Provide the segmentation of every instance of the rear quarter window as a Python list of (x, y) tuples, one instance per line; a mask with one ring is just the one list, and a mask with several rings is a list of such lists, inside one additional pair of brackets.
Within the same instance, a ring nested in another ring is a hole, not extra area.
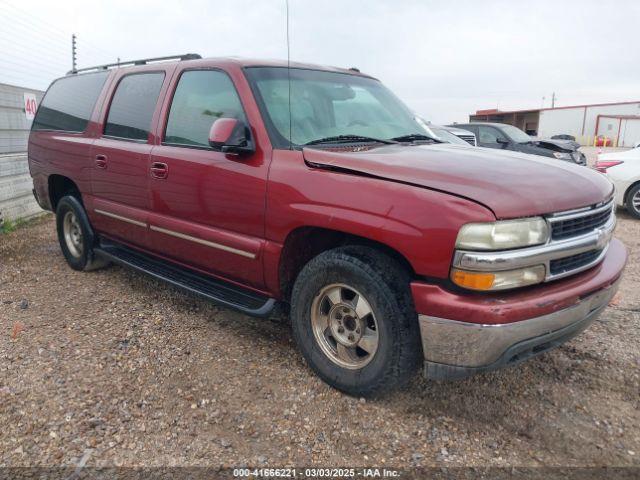
[(109, 72), (99, 72), (90, 74), (76, 75), (62, 78), (56, 81), (50, 86), (43, 99), (35, 117), (32, 128), (34, 130), (50, 130), (70, 132), (83, 132), (86, 128), (97, 99), (101, 92)]

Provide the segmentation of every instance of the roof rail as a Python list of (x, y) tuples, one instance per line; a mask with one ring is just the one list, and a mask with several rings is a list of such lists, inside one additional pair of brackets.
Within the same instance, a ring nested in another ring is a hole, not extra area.
[(119, 67), (135, 65), (145, 65), (149, 63), (161, 62), (162, 61), (178, 60), (182, 61), (187, 60), (202, 59), (201, 55), (193, 53), (188, 53), (186, 54), (176, 55), (143, 59), (127, 61), (82, 68), (68, 71), (67, 74), (76, 74), (81, 72), (105, 70), (115, 67)]

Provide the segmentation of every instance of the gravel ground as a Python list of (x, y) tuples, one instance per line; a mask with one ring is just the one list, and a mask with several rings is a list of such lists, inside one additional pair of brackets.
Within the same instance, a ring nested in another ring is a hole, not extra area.
[(305, 365), (295, 347), (287, 321), (254, 319), (192, 298), (137, 273), (117, 267), (85, 274), (68, 269), (58, 247), (51, 214), (0, 238), (0, 466), (73, 466), (83, 455), (87, 466), (367, 466), (470, 466), (613, 465), (640, 466), (640, 278), (640, 222), (620, 212), (617, 234), (630, 249), (631, 257), (620, 292), (598, 322), (571, 343), (513, 369), (483, 375), (454, 383), (437, 383), (416, 377), (407, 389), (376, 400), (353, 399), (324, 385)]

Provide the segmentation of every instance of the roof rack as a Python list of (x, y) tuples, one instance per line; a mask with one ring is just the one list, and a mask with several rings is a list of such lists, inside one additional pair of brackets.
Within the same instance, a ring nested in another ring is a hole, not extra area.
[(169, 56), (150, 58), (135, 60), (106, 64), (78, 69), (68, 71), (67, 74), (76, 74), (81, 72), (105, 70), (116, 67), (143, 65), (150, 63), (160, 62), (163, 61), (178, 60), (182, 61), (187, 60), (202, 59), (201, 55), (193, 53), (188, 53), (186, 54)]

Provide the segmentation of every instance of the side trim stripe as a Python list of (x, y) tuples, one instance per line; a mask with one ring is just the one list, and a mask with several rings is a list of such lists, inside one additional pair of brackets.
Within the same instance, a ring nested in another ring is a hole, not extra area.
[(187, 240), (200, 244), (235, 254), (248, 258), (255, 259), (256, 255), (250, 252), (233, 248), (228, 246), (212, 242), (188, 235), (159, 227), (152, 225), (151, 224), (150, 229), (168, 235)]
[(119, 220), (138, 226), (145, 228), (147, 227), (147, 224), (127, 217), (122, 216), (109, 212), (98, 209), (94, 209), (94, 212), (99, 214)]

